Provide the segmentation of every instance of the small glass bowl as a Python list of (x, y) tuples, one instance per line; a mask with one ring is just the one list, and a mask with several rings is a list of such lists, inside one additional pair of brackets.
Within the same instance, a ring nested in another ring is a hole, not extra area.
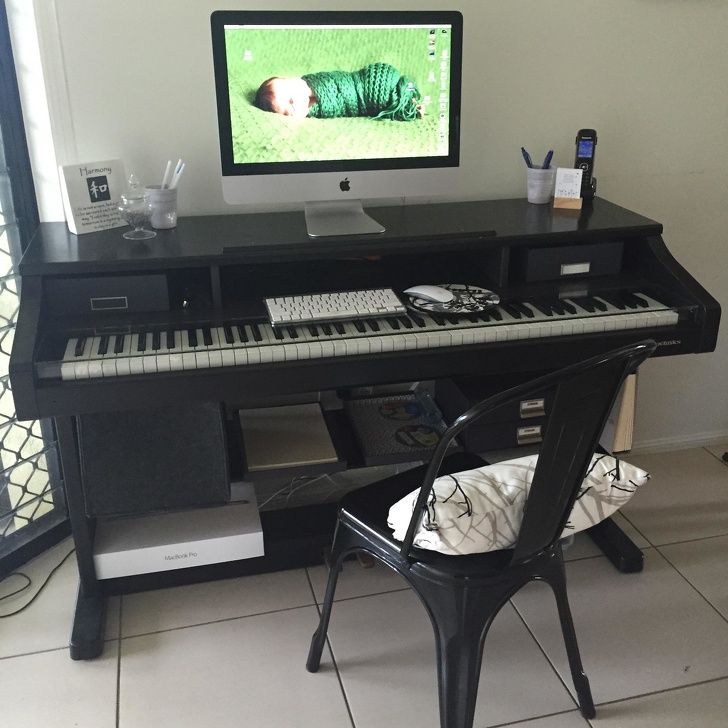
[(123, 193), (120, 198), (120, 203), (118, 207), (119, 212), (123, 220), (134, 229), (123, 233), (123, 238), (131, 240), (142, 240), (152, 238), (156, 236), (156, 232), (145, 229), (145, 226), (150, 224), (152, 211), (151, 204), (147, 196), (131, 196)]

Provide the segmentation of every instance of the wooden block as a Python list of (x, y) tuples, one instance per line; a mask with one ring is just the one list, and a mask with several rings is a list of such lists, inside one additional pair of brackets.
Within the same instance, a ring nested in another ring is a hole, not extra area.
[(583, 201), (581, 197), (577, 198), (555, 197), (553, 207), (556, 208), (565, 209), (580, 210), (582, 207), (582, 203)]

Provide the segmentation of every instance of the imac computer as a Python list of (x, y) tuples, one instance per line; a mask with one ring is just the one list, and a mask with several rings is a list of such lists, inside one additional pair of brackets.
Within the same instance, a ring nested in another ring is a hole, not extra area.
[(304, 203), (308, 232), (310, 236), (379, 233), (385, 228), (364, 213), (361, 199), (435, 195), (452, 189), (459, 161), (460, 97), (462, 53), (462, 17), (459, 12), (321, 11), (215, 11), (211, 17), (212, 40), (224, 200), (230, 204)]

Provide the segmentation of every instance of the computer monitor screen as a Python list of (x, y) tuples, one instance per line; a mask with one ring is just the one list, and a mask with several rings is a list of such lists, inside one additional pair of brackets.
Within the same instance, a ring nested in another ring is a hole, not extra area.
[[(340, 194), (351, 192), (358, 197), (387, 195), (387, 180), (400, 196), (405, 195), (407, 177), (395, 173), (407, 170), (419, 171), (421, 187), (423, 170), (457, 167), (459, 160), (459, 134), (462, 16), (455, 12), (274, 12), (220, 11), (211, 15), (222, 173), (226, 200), (233, 202), (277, 201), (282, 194), (292, 200), (340, 199)], [(272, 181), (271, 197), (260, 200), (266, 181)], [(409, 188), (417, 188), (418, 174), (410, 177)], [(376, 175), (342, 173), (377, 172)], [(423, 194), (432, 194), (432, 183)]]

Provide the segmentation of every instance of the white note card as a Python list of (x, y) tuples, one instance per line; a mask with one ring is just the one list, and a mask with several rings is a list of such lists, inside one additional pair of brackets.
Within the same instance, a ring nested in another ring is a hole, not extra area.
[(557, 168), (556, 172), (556, 176), (554, 198), (580, 199), (583, 169), (570, 168)]

